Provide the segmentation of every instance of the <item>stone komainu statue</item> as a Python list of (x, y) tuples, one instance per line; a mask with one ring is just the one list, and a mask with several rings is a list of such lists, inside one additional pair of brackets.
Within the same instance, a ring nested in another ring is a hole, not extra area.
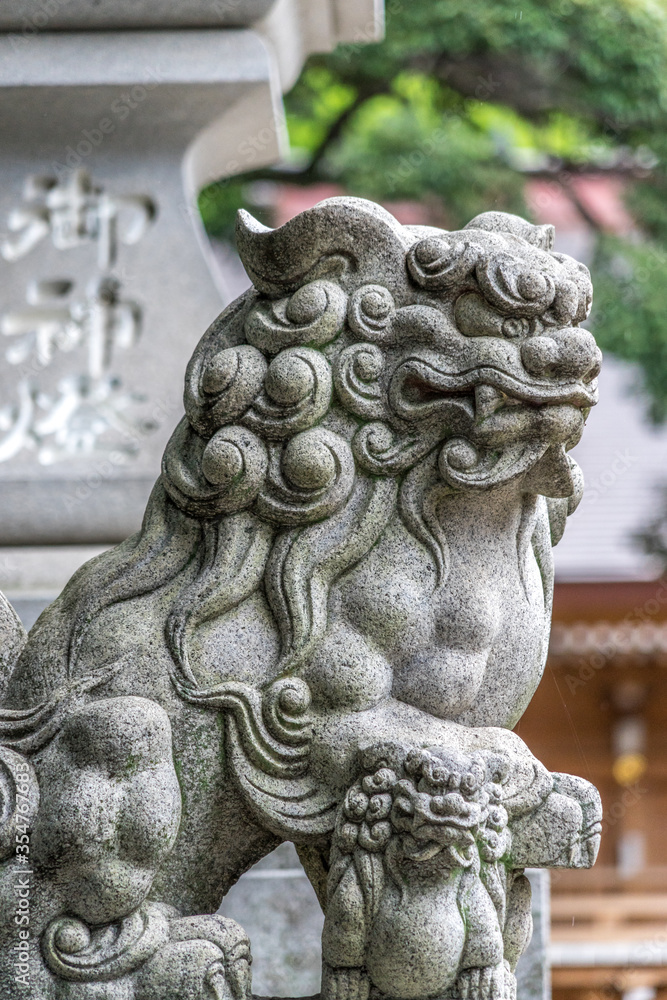
[[(238, 924), (213, 915), (232, 882), (284, 839), (293, 841), (325, 910), (322, 987), (324, 1000), (457, 998), (511, 1000), (515, 965), (530, 936), (530, 894), (523, 867), (590, 867), (601, 832), (599, 796), (583, 779), (547, 772), (512, 731), (540, 680), (547, 649), (552, 588), (551, 550), (582, 493), (581, 473), (566, 452), (578, 441), (595, 394), (601, 353), (581, 324), (590, 309), (591, 287), (586, 267), (551, 249), (553, 231), (501, 213), (483, 213), (459, 233), (399, 225), (386, 211), (364, 200), (334, 197), (271, 232), (241, 212), (237, 246), (254, 286), (219, 317), (203, 337), (185, 373), (185, 417), (174, 431), (139, 534), (82, 567), (26, 638), (8, 604), (2, 608), (4, 697), (0, 718), (1, 994), (38, 1000), (245, 1000), (250, 990), (248, 939)], [(28, 924), (22, 887), (30, 885)]]

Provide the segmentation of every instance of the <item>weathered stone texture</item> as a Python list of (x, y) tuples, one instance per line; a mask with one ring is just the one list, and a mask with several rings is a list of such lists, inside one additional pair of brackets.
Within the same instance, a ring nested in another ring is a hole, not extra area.
[[(482, 214), (460, 232), (401, 226), (382, 208), (360, 199), (334, 197), (271, 232), (241, 212), (237, 245), (254, 286), (218, 317), (200, 341), (185, 372), (185, 415), (169, 441), (140, 533), (84, 566), (26, 636), (8, 606), (3, 613), (6, 691), (0, 715), (0, 764), (6, 805), (0, 831), (5, 866), (0, 872), (0, 980), (7, 995), (20, 997), (14, 946), (19, 944), (34, 1000), (165, 1000), (244, 999), (251, 993), (249, 940), (238, 922), (215, 911), (237, 878), (286, 840), (293, 843), (323, 909), (322, 1000), (430, 1000), (514, 1000), (517, 964), (531, 936), (531, 890), (524, 868), (590, 867), (598, 850), (601, 816), (598, 792), (584, 778), (548, 772), (512, 730), (539, 683), (546, 657), (552, 597), (552, 551), (582, 493), (581, 474), (567, 453), (579, 438), (595, 395), (601, 352), (581, 323), (589, 313), (591, 290), (587, 269), (552, 249), (552, 231), (501, 213)], [(29, 882), (30, 932), (17, 939), (15, 880), (23, 869)]]

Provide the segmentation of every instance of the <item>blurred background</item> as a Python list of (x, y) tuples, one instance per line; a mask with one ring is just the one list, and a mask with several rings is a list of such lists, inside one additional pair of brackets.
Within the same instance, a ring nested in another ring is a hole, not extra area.
[[(592, 411), (583, 441), (574, 452), (587, 480), (587, 493), (556, 552), (556, 587), (551, 651), (545, 676), (517, 731), (550, 770), (578, 773), (595, 783), (602, 792), (606, 818), (600, 859), (592, 871), (552, 874), (551, 945), (552, 984), (555, 1000), (667, 998), (667, 303), (667, 0), (387, 0), (385, 40), (375, 44), (361, 21), (333, 51), (311, 55), (284, 97), (290, 152), (264, 154), (265, 139), (247, 145), (243, 172), (205, 184), (198, 201), (221, 300), (231, 301), (249, 285), (232, 243), (235, 212), (245, 206), (267, 225), (278, 226), (323, 198), (345, 193), (379, 200), (401, 221), (456, 229), (482, 210), (499, 209), (556, 226), (556, 248), (584, 261), (592, 271), (595, 296), (590, 326), (605, 354), (599, 405)], [(225, 911), (256, 927), (253, 945), (266, 957), (258, 964), (259, 992), (312, 992), (318, 988), (318, 911), (311, 889), (285, 848), (244, 877), (225, 902)], [(13, 534), (6, 525), (0, 550), (0, 582), (29, 625), (79, 563), (132, 529), (158, 464), (154, 457), (143, 467), (139, 500), (121, 526), (41, 535), (37, 523)], [(86, 517), (85, 462), (94, 462), (84, 443), (75, 457), (83, 492), (74, 504), (74, 518)], [(1, 448), (16, 425), (16, 409), (9, 404), (0, 413), (0, 463), (18, 461)], [(181, 362), (165, 377), (165, 399), (180, 392)], [(172, 427), (179, 416), (170, 402), (162, 415)], [(188, 331), (187, 355), (204, 328)], [(58, 465), (49, 451), (40, 453), (42, 465)]]

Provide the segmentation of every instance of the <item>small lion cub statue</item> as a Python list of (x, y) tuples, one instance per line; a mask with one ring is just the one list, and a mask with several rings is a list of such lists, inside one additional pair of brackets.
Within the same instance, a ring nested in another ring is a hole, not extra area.
[(324, 974), (322, 996), (330, 1000), (364, 1000), (371, 994), (409, 1000), (419, 997), (455, 997), (461, 1000), (513, 1000), (516, 991), (513, 970), (531, 935), (530, 887), (525, 875), (502, 864), (512, 849), (507, 810), (503, 807), (502, 763), (496, 755), (464, 754), (452, 749), (412, 749), (379, 747), (362, 754), (365, 774), (350, 788), (340, 808), (334, 838), (323, 941)]

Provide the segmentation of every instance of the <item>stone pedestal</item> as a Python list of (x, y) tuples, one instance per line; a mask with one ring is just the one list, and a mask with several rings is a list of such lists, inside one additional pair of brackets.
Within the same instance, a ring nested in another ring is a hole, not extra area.
[(292, 84), (308, 52), (332, 48), (340, 40), (376, 38), (380, 22), (372, 3), (316, 2), (307, 5), (261, 0), (118, 3), (51, 2), (38, 11), (32, 3), (8, 2), (0, 13), (0, 334), (0, 488), (2, 495), (0, 545), (83, 544), (118, 541), (137, 529), (168, 436), (182, 412), (182, 371), (199, 337), (224, 304), (196, 207), (197, 194), (205, 184), (277, 160), (285, 142), (280, 93)]

